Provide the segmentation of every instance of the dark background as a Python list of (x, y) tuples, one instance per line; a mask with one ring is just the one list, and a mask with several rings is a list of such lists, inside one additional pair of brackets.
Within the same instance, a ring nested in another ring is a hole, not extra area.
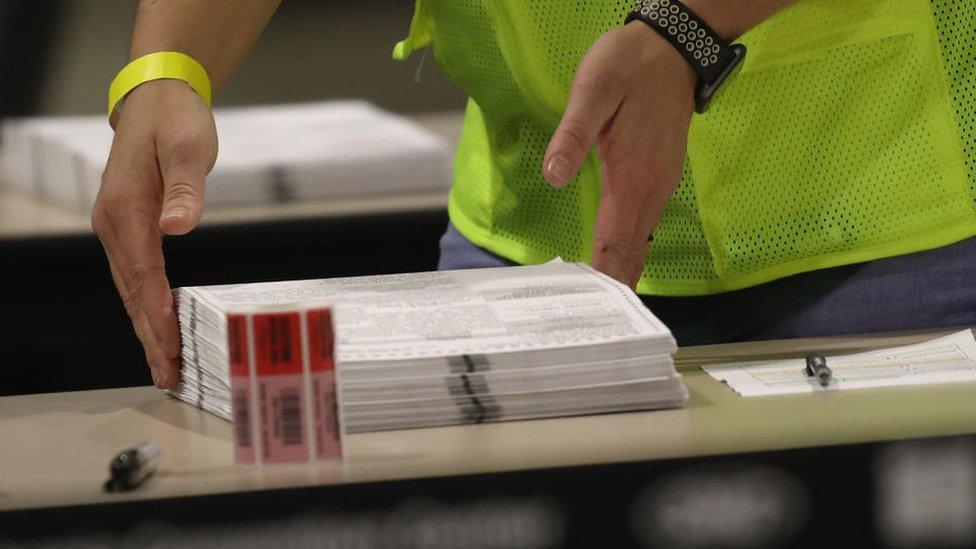
[[(28, 2), (0, 1), (0, 77), (4, 83), (0, 88), (0, 117), (37, 112), (40, 102), (39, 94), (44, 77), (44, 72), (50, 61), (54, 33), (62, 19), (61, 3), (48, 1)], [(28, 43), (33, 47), (23, 47)]]
[[(392, 60), (393, 45), (407, 35), (415, 1), (409, 0), (285, 0), (231, 83), (216, 98), (216, 105), (293, 102), (345, 97), (363, 98), (389, 110), (406, 113), (459, 110), (464, 106), (464, 94), (439, 73), (432, 57), (422, 62), (422, 52), (402, 64)], [(1, 0), (0, 7), (0, 71), (5, 85), (2, 93), (34, 98), (29, 104), (8, 102), (9, 95), (1, 95), (3, 113), (84, 114), (100, 113), (104, 110), (108, 84), (127, 61), (130, 37), (138, 0)]]
[[(152, 383), (140, 348), (115, 289), (100, 245), (93, 235), (73, 237), (0, 240), (0, 299), (8, 320), (0, 335), (0, 396), (19, 394), (148, 385)], [(186, 236), (169, 239), (164, 245), (172, 287), (434, 270), (437, 240), (446, 226), (446, 212), (435, 211), (397, 215), (358, 216), (335, 219), (203, 227)]]

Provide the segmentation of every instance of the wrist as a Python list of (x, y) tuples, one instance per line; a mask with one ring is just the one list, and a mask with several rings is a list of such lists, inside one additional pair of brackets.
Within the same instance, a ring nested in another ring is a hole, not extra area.
[(681, 56), (695, 74), (694, 99), (695, 111), (701, 114), (707, 111), (712, 101), (724, 88), (724, 83), (740, 69), (747, 52), (745, 45), (728, 43), (698, 14), (681, 0), (639, 0), (625, 20), (629, 23), (639, 21), (659, 35), (676, 52)]
[(130, 110), (134, 109), (143, 112), (141, 116), (150, 117), (157, 115), (161, 110), (166, 111), (165, 105), (178, 101), (191, 100), (203, 101), (186, 82), (172, 79), (164, 79), (145, 82), (135, 88), (119, 101), (109, 118), (109, 123), (113, 130), (117, 129), (128, 104)]
[(694, 92), (697, 82), (697, 75), (689, 64), (669, 42), (648, 26), (639, 21), (634, 21), (624, 26), (624, 31), (633, 34), (637, 42), (641, 44), (641, 51), (646, 54), (652, 63), (661, 68), (660, 72), (676, 84), (678, 89), (687, 94), (682, 93), (683, 97), (687, 99), (690, 108), (694, 108)]

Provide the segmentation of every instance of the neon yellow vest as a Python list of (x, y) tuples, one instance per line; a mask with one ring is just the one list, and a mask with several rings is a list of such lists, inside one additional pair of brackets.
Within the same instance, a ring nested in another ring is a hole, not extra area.
[[(741, 37), (750, 50), (745, 66), (707, 115), (693, 118), (683, 181), (668, 204), (638, 287), (641, 294), (698, 295), (743, 288), (792, 274), (934, 248), (976, 235), (976, 0), (802, 0)], [(539, 263), (560, 256), (567, 260), (589, 260), (600, 181), (599, 159), (592, 154), (577, 181), (565, 189), (550, 188), (539, 173), (544, 150), (566, 104), (571, 78), (582, 55), (600, 34), (621, 23), (632, 4), (631, 0), (528, 0), (418, 0), (409, 38), (398, 44), (394, 55), (402, 60), (417, 48), (431, 45), (440, 68), (470, 95), (449, 207), (452, 222), (475, 244), (520, 263)]]

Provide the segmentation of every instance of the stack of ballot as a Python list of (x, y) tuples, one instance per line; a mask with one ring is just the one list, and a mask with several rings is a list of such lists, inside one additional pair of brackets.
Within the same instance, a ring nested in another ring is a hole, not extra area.
[(241, 307), (327, 301), (333, 309), (339, 416), (346, 433), (678, 407), (689, 397), (671, 358), (677, 347), (668, 329), (625, 286), (583, 264), (556, 262), (535, 266), (187, 288), (176, 290), (183, 345), (182, 382), (173, 394), (180, 399), (227, 419), (232, 417), (228, 369), (227, 312)]
[[(446, 141), (405, 118), (379, 110), (367, 103), (354, 100), (301, 104), (219, 109), (214, 111), (220, 143), (219, 160), (207, 180), (205, 200), (209, 207), (270, 203), (445, 189), (450, 185), (452, 151)], [(48, 201), (89, 212), (100, 187), (101, 176), (111, 149), (113, 133), (104, 116), (20, 118), (4, 122), (0, 131), (2, 142), (1, 182), (10, 187), (32, 193)]]

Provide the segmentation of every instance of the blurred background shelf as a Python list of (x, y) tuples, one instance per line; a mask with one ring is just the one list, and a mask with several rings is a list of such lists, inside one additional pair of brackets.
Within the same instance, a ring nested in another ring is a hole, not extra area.
[[(430, 191), (397, 193), (283, 204), (237, 206), (207, 209), (201, 223), (202, 227), (269, 222), (292, 222), (325, 218), (348, 217), (403, 213), (445, 211), (447, 203), (447, 191)], [(0, 240), (78, 236), (91, 234), (89, 216), (77, 210), (52, 204), (26, 193), (4, 189), (0, 184)], [(462, 112), (419, 113), (410, 117), (421, 126), (447, 140), (455, 149), (463, 118)]]

